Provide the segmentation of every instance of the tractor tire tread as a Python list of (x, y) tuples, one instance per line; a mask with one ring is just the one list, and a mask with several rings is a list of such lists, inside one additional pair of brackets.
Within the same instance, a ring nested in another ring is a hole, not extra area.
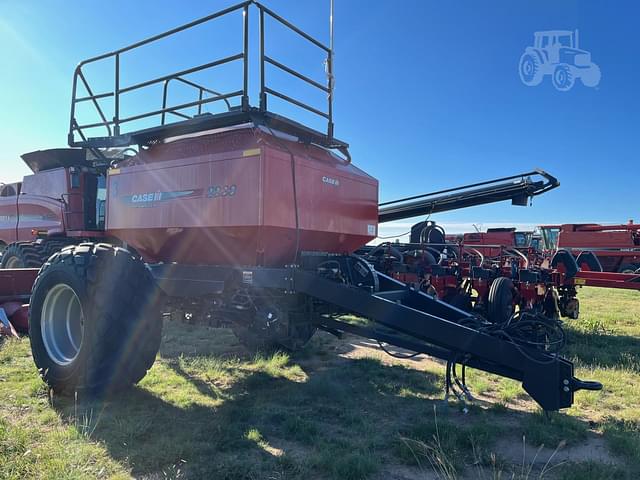
[(508, 299), (507, 295), (511, 296), (511, 300), (513, 297), (513, 290), (514, 288), (512, 280), (506, 277), (497, 277), (491, 284), (488, 296), (487, 305), (487, 314), (490, 321), (497, 324), (502, 324), (509, 320), (506, 317), (506, 309), (504, 309), (504, 304)]
[(9, 244), (4, 251), (2, 256), (2, 260), (0, 263), (0, 268), (6, 268), (11, 258), (14, 257), (20, 259), (21, 265), (17, 268), (40, 268), (47, 258), (42, 247), (38, 243), (32, 242), (21, 241)]
[[(44, 381), (57, 393), (70, 393), (80, 390), (95, 393), (112, 392), (126, 388), (142, 379), (154, 361), (160, 345), (162, 322), (152, 276), (142, 262), (136, 259), (125, 249), (102, 243), (82, 243), (67, 246), (56, 252), (44, 263), (33, 286), (31, 297), (40, 303), (44, 294), (35, 297), (41, 285), (49, 274), (58, 270), (70, 272), (80, 278), (86, 287), (87, 306), (90, 311), (84, 313), (85, 321), (93, 322), (93, 334), (88, 337), (87, 352), (82, 365), (76, 366), (77, 373), (63, 380), (52, 375), (44, 360), (46, 350), (32, 346), (34, 359)], [(30, 313), (30, 331), (34, 320), (31, 308)]]

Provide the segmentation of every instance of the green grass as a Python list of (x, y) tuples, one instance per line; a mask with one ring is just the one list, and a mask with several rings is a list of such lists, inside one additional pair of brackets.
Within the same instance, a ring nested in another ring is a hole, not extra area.
[[(28, 339), (5, 341), (0, 349), (0, 478), (111, 478), (322, 479), (385, 479), (400, 467), (405, 478), (433, 478), (434, 471), (442, 478), (537, 478), (556, 445), (563, 445), (570, 460), (542, 476), (551, 479), (634, 478), (632, 473), (640, 470), (640, 295), (632, 292), (585, 289), (581, 293), (581, 320), (566, 322), (569, 341), (567, 355), (576, 363), (578, 377), (603, 381), (603, 392), (577, 392), (573, 409), (548, 416), (541, 413), (516, 382), (469, 369), (468, 380), (474, 394), (481, 398), (465, 414), (456, 402), (443, 403), (443, 364), (435, 361), (394, 360), (373, 349), (361, 349), (362, 343), (352, 336), (339, 341), (326, 334), (318, 335), (307, 349), (292, 357), (282, 353), (254, 356), (241, 347), (230, 331), (169, 323), (165, 329), (161, 351), (154, 367), (137, 387), (100, 403), (82, 398), (50, 397), (33, 366)], [(614, 465), (586, 458), (579, 450), (590, 442), (601, 442)], [(522, 465), (523, 435), (530, 453), (545, 445), (536, 463)]]
[(612, 418), (608, 418), (602, 427), (606, 439), (610, 450), (616, 455), (625, 459), (629, 462), (640, 472), (640, 423), (632, 421), (619, 420)]
[(535, 446), (539, 446), (543, 445), (552, 448), (554, 448), (562, 442), (566, 442), (569, 445), (575, 445), (586, 439), (589, 427), (588, 423), (583, 422), (571, 416), (557, 413), (550, 413), (546, 414), (540, 411), (533, 415), (527, 416), (521, 424), (520, 429), (522, 433), (526, 438), (528, 442)]
[(583, 462), (570, 462), (559, 467), (556, 473), (559, 480), (633, 480), (637, 477), (631, 473), (614, 465), (590, 461)]
[(502, 433), (502, 427), (494, 422), (490, 415), (485, 415), (478, 411), (475, 416), (467, 425), (457, 422), (445, 411), (439, 414), (435, 405), (433, 415), (424, 418), (405, 429), (401, 429), (395, 443), (396, 456), (405, 464), (422, 466), (430, 458), (430, 453), (437, 453), (443, 457), (446, 455), (448, 464), (456, 471), (463, 470), (465, 466), (479, 461), (483, 462), (489, 460), (482, 455), (478, 455), (478, 448), (485, 449), (490, 449), (498, 436)]

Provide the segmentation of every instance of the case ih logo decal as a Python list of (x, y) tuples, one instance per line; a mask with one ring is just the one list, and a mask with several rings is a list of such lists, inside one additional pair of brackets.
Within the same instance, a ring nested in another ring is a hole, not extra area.
[(120, 197), (123, 202), (135, 207), (145, 207), (152, 206), (157, 203), (164, 202), (180, 198), (196, 197), (203, 192), (200, 190), (183, 190), (185, 191), (161, 192), (150, 192), (138, 193), (131, 195), (125, 195)]
[(322, 182), (336, 187), (340, 185), (340, 183), (338, 179), (335, 179), (327, 176), (323, 176), (322, 178)]
[(161, 201), (162, 197), (162, 192), (157, 192), (153, 193), (136, 194), (132, 195), (131, 200), (132, 203), (150, 202), (157, 201)]

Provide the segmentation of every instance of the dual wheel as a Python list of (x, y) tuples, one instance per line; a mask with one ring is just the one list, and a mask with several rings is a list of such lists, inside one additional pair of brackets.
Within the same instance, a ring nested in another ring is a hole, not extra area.
[(142, 379), (154, 361), (160, 345), (162, 321), (155, 282), (143, 262), (124, 249), (105, 244), (87, 244), (67, 247), (53, 255), (42, 267), (33, 287), (29, 317), (29, 327), (33, 357), (43, 379), (57, 393), (68, 393), (81, 390), (96, 393), (107, 393), (128, 387)]

